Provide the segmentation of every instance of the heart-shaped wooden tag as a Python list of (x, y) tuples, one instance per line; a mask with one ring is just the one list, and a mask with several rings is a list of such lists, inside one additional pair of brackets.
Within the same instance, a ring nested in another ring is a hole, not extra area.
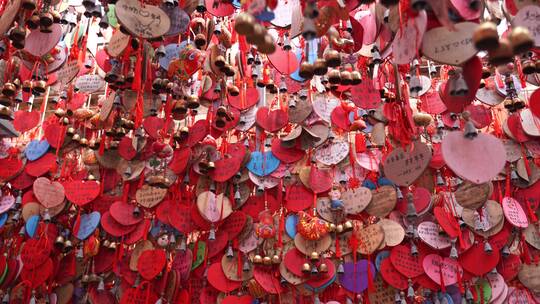
[[(498, 250), (494, 250), (491, 252), (486, 252), (484, 249), (484, 243), (480, 242), (474, 245), (468, 250), (459, 256), (459, 262), (463, 268), (465, 270), (477, 276), (481, 276), (487, 273), (495, 268), (499, 261), (500, 255)], [(483, 261), (480, 264), (479, 261)]]
[(419, 142), (415, 142), (409, 151), (399, 147), (395, 149), (388, 155), (386, 157), (384, 161), (384, 170), (385, 176), (398, 185), (403, 186), (409, 186), (422, 174), (429, 164), (431, 157), (431, 152), (429, 148), (426, 144)]
[(64, 188), (61, 183), (55, 181), (51, 182), (48, 178), (44, 177), (38, 177), (34, 182), (33, 186), (33, 190), (34, 194), (38, 200), (44, 207), (48, 208), (52, 208), (57, 206), (63, 203), (65, 196), (65, 192)]
[(222, 193), (217, 195), (213, 192), (209, 191), (206, 191), (198, 195), (197, 200), (197, 206), (200, 213), (205, 219), (211, 222), (217, 222), (226, 218), (232, 213), (232, 206), (229, 198)]
[(281, 109), (277, 109), (271, 110), (267, 107), (260, 107), (257, 112), (256, 121), (259, 126), (269, 132), (275, 132), (279, 130), (285, 126), (288, 122), (288, 116), (287, 112)]
[(457, 283), (459, 279), (463, 276), (463, 271), (457, 260), (452, 259), (444, 257), (444, 258), (436, 254), (430, 254), (424, 257), (422, 265), (424, 270), (429, 277), (435, 282), (440, 285), (448, 286)]
[(385, 282), (397, 289), (403, 290), (408, 287), (408, 279), (395, 269), (389, 258), (383, 260), (380, 266), (380, 271), (381, 275)]
[(408, 278), (414, 278), (424, 273), (424, 270), (422, 266), (422, 259), (418, 256), (413, 256), (411, 253), (411, 247), (404, 245), (399, 245), (391, 249), (390, 259), (395, 268), (402, 274)]
[(359, 242), (358, 252), (362, 254), (367, 255), (371, 254), (380, 247), (381, 244), (384, 240), (384, 231), (381, 226), (376, 224), (373, 224), (368, 226), (354, 230), (355, 235)]
[(385, 217), (395, 208), (397, 200), (397, 194), (395, 188), (392, 186), (382, 186), (372, 191), (372, 197), (371, 201), (365, 210), (368, 214), (379, 217)]
[(136, 191), (136, 199), (139, 204), (144, 207), (148, 208), (152, 208), (161, 202), (167, 193), (167, 189), (155, 187), (146, 184)]
[(471, 37), (478, 24), (470, 22), (463, 22), (455, 25), (456, 31), (452, 31), (443, 26), (432, 29), (425, 33), (422, 42), (422, 51), (425, 56), (438, 62), (453, 65), (459, 65), (474, 56), (477, 52), (473, 44)]
[(449, 238), (439, 233), (439, 227), (436, 223), (428, 221), (424, 221), (418, 225), (417, 229), (420, 239), (433, 248), (439, 250), (451, 247), (451, 243)]
[(442, 152), (446, 163), (456, 174), (465, 179), (478, 184), (484, 183), (489, 181), (501, 172), (506, 162), (506, 151), (501, 141), (492, 135), (483, 133), (478, 134), (475, 138), (470, 139), (465, 137), (463, 132), (455, 131), (446, 135), (442, 143)]
[(116, 16), (118, 20), (134, 37), (147, 38), (156, 38), (165, 35), (169, 30), (171, 22), (166, 13), (161, 9), (159, 7), (147, 4), (143, 5), (139, 2), (135, 0), (121, 0), (116, 3), (115, 8)]
[(529, 225), (526, 213), (520, 203), (511, 197), (504, 197), (502, 200), (502, 207), (505, 218), (514, 226), (520, 228), (525, 228)]
[(15, 111), (14, 117), (13, 126), (17, 131), (21, 132), (25, 132), (32, 129), (38, 125), (40, 118), (39, 112), (35, 111), (24, 111), (20, 110), (16, 112)]

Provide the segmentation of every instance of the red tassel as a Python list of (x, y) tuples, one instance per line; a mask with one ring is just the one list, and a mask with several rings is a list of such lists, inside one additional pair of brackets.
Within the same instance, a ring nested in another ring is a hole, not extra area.
[(362, 153), (366, 151), (367, 150), (365, 141), (365, 137), (363, 134), (359, 133), (358, 132), (355, 136), (355, 147), (356, 153)]
[(105, 148), (106, 136), (104, 132), (101, 137), (99, 151), (99, 155), (103, 155), (104, 153)]
[(73, 229), (73, 233), (76, 237), (77, 236), (80, 228), (80, 216), (81, 218), (80, 212), (80, 208), (78, 208), (78, 211), (76, 219), (74, 223)]
[(140, 90), (137, 95), (137, 97), (135, 118), (134, 124), (135, 122), (135, 128), (141, 127), (139, 126), (141, 125), (143, 118), (143, 110), (144, 104), (143, 106), (144, 101), (143, 98), (143, 94)]
[(367, 268), (368, 284), (368, 292), (373, 292), (376, 290), (374, 285), (373, 278), (371, 274), (371, 266), (370, 268), (371, 263), (370, 259), (370, 255), (368, 255), (367, 258), (368, 264)]

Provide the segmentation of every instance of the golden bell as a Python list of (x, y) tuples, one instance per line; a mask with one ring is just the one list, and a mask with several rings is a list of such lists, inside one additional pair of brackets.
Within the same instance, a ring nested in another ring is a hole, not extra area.
[(201, 49), (206, 45), (207, 41), (205, 34), (199, 33), (195, 35), (194, 41), (197, 48)]
[(276, 254), (277, 255), (273, 255), (272, 259), (272, 263), (275, 264), (280, 264), (281, 262), (281, 258), (280, 256)]
[(251, 44), (258, 45), (256, 46), (262, 45), (265, 41), (265, 37), (267, 33), (267, 31), (265, 27), (259, 23), (255, 23), (253, 26), (253, 33), (250, 35), (246, 36), (246, 40)]
[(186, 106), (190, 109), (197, 109), (200, 105), (198, 96), (194, 95), (189, 95), (186, 101)]
[(73, 245), (71, 241), (68, 239), (67, 241), (66, 239), (63, 245), (64, 245), (64, 252), (68, 252), (72, 250), (73, 249)]
[(419, 112), (419, 113), (414, 114), (413, 117), (414, 122), (417, 126), (421, 126), (425, 127), (429, 125), (431, 123), (432, 119), (431, 115), (424, 113)]
[[(90, 174), (87, 176), (87, 180), (90, 181), (96, 181), (96, 177), (92, 174)], [(99, 181), (98, 182), (99, 184)]]
[(499, 42), (499, 47), (496, 49), (488, 52), (489, 58), (489, 63), (495, 66), (496, 66), (508, 63), (512, 61), (514, 54), (512, 46), (509, 41), (508, 39), (502, 38)]
[(536, 69), (536, 67), (535, 63), (531, 60), (524, 60), (522, 63), (522, 70), (524, 74), (529, 75), (535, 73)]
[(330, 70), (328, 74), (328, 80), (330, 84), (336, 85), (340, 83), (341, 81), (341, 74), (339, 70), (335, 69), (331, 70)]
[(11, 121), (14, 120), (13, 112), (10, 108), (6, 107), (1, 107), (0, 110), (0, 118), (3, 119)]
[(35, 11), (32, 16), (28, 19), (26, 21), (26, 23), (25, 23), (28, 28), (33, 30), (38, 28), (40, 24), (40, 17)]
[(326, 74), (328, 70), (328, 67), (325, 59), (321, 58), (317, 58), (313, 64), (314, 72), (315, 75), (321, 76)]
[(488, 21), (484, 22), (477, 27), (473, 34), (473, 42), (476, 48), (475, 49), (488, 51), (489, 50), (494, 50), (498, 47), (499, 43), (499, 38), (496, 24), (492, 22)]
[(66, 111), (65, 110), (61, 108), (57, 108), (54, 113), (58, 118), (64, 117), (66, 115)]
[(234, 97), (239, 95), (240, 93), (240, 91), (238, 87), (234, 85), (230, 85), (227, 87), (227, 91), (229, 94), (230, 95)]
[(75, 133), (75, 128), (71, 127), (69, 127), (66, 131), (66, 135), (71, 136), (73, 136)]
[(319, 268), (319, 272), (323, 273), (327, 273), (328, 271), (328, 267), (326, 263), (321, 263), (318, 268)]
[(61, 248), (64, 246), (65, 239), (64, 238), (62, 235), (60, 235), (56, 237), (55, 241), (55, 245)]
[(82, 276), (81, 281), (81, 282), (86, 283), (88, 283), (90, 280), (90, 276), (87, 274), (86, 274)]
[(219, 68), (224, 67), (226, 63), (226, 61), (224, 57), (225, 56), (220, 55), (216, 57), (214, 61), (214, 65)]
[(313, 261), (315, 262), (319, 260), (319, 258), (320, 258), (318, 253), (314, 251), (310, 254), (310, 258), (312, 262)]
[(532, 38), (531, 34), (527, 28), (520, 26), (516, 26), (518, 27), (514, 27), (508, 36), (511, 46), (512, 44), (513, 51), (515, 55), (520, 54), (526, 52), (534, 47), (534, 41)]
[(330, 67), (334, 68), (340, 66), (341, 64), (341, 60), (340, 53), (337, 51), (332, 49), (325, 51), (324, 57), (327, 66)]
[(309, 263), (304, 263), (302, 266), (302, 272), (305, 273), (310, 273), (311, 269), (311, 267)]
[(111, 242), (108, 247), (110, 249), (115, 250), (117, 247), (117, 243), (115, 242)]
[(23, 0), (21, 4), (22, 8), (29, 11), (32, 11), (36, 9), (36, 1), (34, 0)]
[(26, 34), (26, 29), (22, 26), (17, 26), (19, 27), (14, 27), (10, 30), (9, 35), (9, 39), (13, 41), (14, 42), (20, 42), (25, 40)]
[(343, 226), (344, 230), (344, 231), (348, 231), (353, 229), (354, 227), (353, 223), (351, 222), (353, 221), (346, 221)]
[(299, 76), (305, 79), (310, 79), (313, 77), (314, 73), (314, 68), (312, 64), (307, 61), (303, 61), (301, 64), (299, 72)]
[(12, 106), (12, 101), (10, 97), (9, 99), (9, 97), (2, 94), (0, 94), (0, 105), (6, 106), (7, 107)]
[(349, 71), (341, 71), (340, 74), (341, 82), (340, 80), (341, 85), (347, 86), (352, 84), (352, 77)]
[(329, 228), (329, 232), (335, 232), (336, 230), (336, 225), (334, 223), (330, 223), (328, 227)]
[(272, 261), (271, 257), (267, 256), (266, 255), (263, 259), (263, 264), (269, 266), (267, 265), (271, 265)]
[(361, 83), (362, 81), (361, 75), (360, 72), (356, 71), (352, 71), (354, 72), (351, 72), (351, 85), (357, 85)]
[(46, 11), (47, 12), (42, 12), (39, 17), (40, 19), (40, 25), (44, 27), (48, 27), (52, 25), (54, 21), (52, 14), (50, 12)]
[(256, 264), (260, 264), (264, 261), (263, 260), (262, 256), (257, 254), (257, 256), (256, 254), (253, 258), (253, 263)]
[(46, 88), (46, 82), (42, 80), (37, 80), (32, 83), (32, 91), (37, 93), (40, 94), (44, 93)]
[(88, 145), (88, 141), (87, 139), (83, 137), (83, 138), (80, 139), (79, 144), (84, 147), (87, 147)]
[(336, 224), (336, 232), (338, 233), (342, 233), (344, 230), (344, 228), (342, 224), (338, 224), (337, 226)]
[(264, 39), (262, 43), (257, 45), (257, 48), (260, 53), (267, 54), (273, 54), (276, 50), (276, 44), (272, 36), (267, 33), (264, 35)]
[(103, 243), (103, 246), (108, 248), (110, 245), (110, 240), (106, 239)]
[(6, 82), (3, 87), (1, 93), (9, 97), (13, 97), (14, 96), (16, 92), (16, 88), (15, 85), (9, 82)]
[(250, 14), (246, 13), (240, 13), (235, 19), (234, 29), (238, 34), (246, 36), (252, 35), (254, 31), (255, 18)]
[(72, 140), (76, 142), (79, 142), (81, 138), (79, 134), (75, 134), (72, 136)]

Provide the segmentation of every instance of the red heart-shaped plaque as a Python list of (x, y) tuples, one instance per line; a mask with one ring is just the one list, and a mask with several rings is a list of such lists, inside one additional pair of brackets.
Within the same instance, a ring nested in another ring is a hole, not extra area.
[(57, 206), (63, 203), (65, 196), (65, 192), (64, 188), (61, 183), (55, 181), (51, 182), (48, 178), (44, 177), (39, 177), (34, 181), (33, 190), (34, 194), (38, 200), (44, 207), (48, 208), (52, 208)]
[(427, 275), (435, 282), (440, 285), (448, 286), (457, 283), (459, 279), (463, 275), (463, 271), (461, 267), (457, 261), (453, 259), (444, 257), (444, 258), (436, 254), (430, 254), (425, 256), (423, 260), (423, 267)]
[(15, 112), (14, 116), (13, 127), (18, 131), (22, 133), (27, 131), (36, 127), (39, 122), (40, 117), (40, 113), (36, 111), (31, 112), (25, 111), (20, 110), (20, 111)]
[(414, 256), (411, 254), (411, 250), (410, 246), (402, 245), (398, 245), (391, 250), (390, 259), (394, 267), (402, 274), (408, 278), (413, 278), (418, 276), (424, 273), (424, 270), (422, 266), (421, 259), (419, 256)]
[(21, 171), (24, 165), (23, 161), (17, 158), (11, 158), (10, 157), (6, 158), (0, 159), (0, 178), (7, 180), (11, 179)]
[(270, 110), (268, 107), (262, 107), (257, 110), (256, 121), (259, 126), (269, 132), (275, 132), (284, 127), (288, 122), (288, 116), (287, 112), (281, 109)]
[(98, 182), (94, 181), (73, 180), (63, 183), (65, 194), (68, 200), (74, 203), (79, 206), (82, 206), (92, 201), (98, 197), (100, 193), (100, 186)]
[(53, 148), (57, 148), (61, 147), (64, 142), (64, 139), (66, 128), (55, 123), (51, 124), (49, 124), (45, 129), (44, 135), (47, 140), (47, 141)]
[(463, 268), (465, 270), (477, 276), (481, 276), (489, 272), (495, 268), (499, 261), (500, 255), (498, 250), (493, 250), (490, 252), (485, 251), (483, 242), (479, 242), (474, 245), (468, 250), (459, 256), (459, 261)]
[(26, 173), (34, 177), (38, 177), (46, 174), (49, 172), (54, 172), (56, 168), (57, 164), (56, 155), (52, 153), (48, 153), (34, 161), (28, 161), (25, 168)]
[(137, 269), (142, 277), (147, 280), (151, 280), (155, 278), (163, 269), (166, 263), (166, 254), (164, 250), (160, 249), (153, 250), (149, 250), (143, 251), (138, 260)]

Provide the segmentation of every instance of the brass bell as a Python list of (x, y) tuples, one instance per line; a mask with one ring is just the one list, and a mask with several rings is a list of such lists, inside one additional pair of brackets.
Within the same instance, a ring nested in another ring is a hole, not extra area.
[(240, 93), (240, 91), (238, 87), (234, 85), (230, 85), (227, 87), (227, 91), (229, 94), (230, 95), (234, 97), (239, 95)]
[(314, 68), (312, 64), (307, 61), (303, 61), (300, 66), (299, 75), (301, 77), (305, 79), (310, 79), (313, 77), (314, 73)]
[(189, 95), (186, 101), (186, 106), (190, 109), (196, 109), (200, 106), (199, 99), (196, 95)]
[(489, 58), (489, 63), (495, 66), (496, 66), (508, 63), (512, 61), (514, 55), (513, 48), (508, 39), (503, 38), (501, 39), (500, 39), (498, 48), (494, 50), (492, 50), (488, 52)]
[(58, 248), (63, 248), (65, 240), (63, 236), (62, 235), (58, 235), (55, 240), (55, 246), (60, 247)]
[(75, 134), (72, 136), (72, 140), (76, 142), (79, 142), (81, 138), (79, 134)]
[(348, 220), (350, 221), (346, 221), (343, 226), (344, 230), (345, 231), (349, 231), (353, 229), (354, 227), (353, 223), (351, 222), (353, 221)]
[(341, 57), (339, 52), (333, 49), (328, 49), (324, 54), (324, 58), (326, 62), (326, 65), (329, 67), (335, 68), (341, 65)]
[(234, 30), (240, 35), (249, 36), (253, 34), (254, 30), (254, 25), (256, 21), (254, 17), (250, 14), (246, 13), (239, 13), (235, 19)]
[(255, 23), (253, 26), (253, 33), (250, 35), (246, 36), (246, 40), (251, 44), (257, 45), (262, 45), (265, 41), (265, 36), (267, 33), (267, 31), (265, 27), (259, 23)]
[(328, 74), (328, 80), (330, 84), (335, 85), (339, 84), (341, 81), (341, 75), (339, 70), (335, 69), (331, 70), (330, 70)]
[(67, 252), (68, 252), (72, 250), (73, 249), (73, 245), (71, 241), (68, 238), (66, 241), (65, 239), (64, 246), (64, 250), (62, 251)]
[(336, 225), (334, 223), (330, 223), (328, 226), (329, 232), (335, 232), (336, 230)]
[(263, 260), (264, 259), (260, 256), (262, 255), (258, 255), (258, 254), (254, 256), (253, 259), (253, 263), (256, 264), (261, 264)]
[(342, 224), (338, 224), (337, 226), (336, 224), (336, 232), (338, 233), (342, 233), (344, 230), (344, 226)]
[(46, 11), (44, 12), (42, 12), (39, 17), (39, 22), (41, 26), (46, 27), (50, 27), (53, 23), (54, 21), (53, 16), (50, 12)]
[(489, 67), (484, 66), (482, 69), (482, 79), (485, 79), (490, 77), (491, 75), (491, 71)]
[(38, 95), (44, 93), (46, 89), (46, 82), (43, 80), (37, 80), (32, 83), (32, 91), (37, 94), (34, 95)]
[(359, 85), (362, 81), (361, 75), (360, 72), (356, 71), (352, 71), (354, 72), (351, 72), (351, 85)]
[(90, 280), (90, 276), (87, 274), (83, 275), (81, 278), (81, 282), (84, 283), (88, 283)]
[(508, 36), (508, 38), (513, 49), (514, 54), (520, 54), (526, 52), (534, 47), (534, 41), (532, 38), (531, 34), (527, 28), (520, 26), (516, 26), (518, 27), (514, 27)]
[(88, 145), (88, 141), (87, 139), (83, 137), (83, 138), (80, 139), (79, 144), (83, 147), (87, 147)]
[(313, 64), (314, 72), (315, 75), (321, 76), (326, 74), (328, 70), (328, 67), (325, 59), (321, 58), (317, 58)]
[(325, 263), (321, 263), (318, 268), (320, 269), (318, 270), (322, 273), (327, 273), (328, 271), (328, 265)]
[(276, 254), (277, 255), (273, 255), (272, 259), (272, 263), (275, 264), (280, 264), (281, 262), (281, 258), (280, 256)]
[(12, 101), (9, 97), (2, 94), (0, 94), (0, 105), (2, 105), (6, 107), (8, 107), (12, 106)]
[(103, 246), (108, 248), (110, 245), (110, 240), (106, 239), (105, 239), (103, 243)]
[(194, 40), (195, 46), (199, 49), (201, 49), (206, 45), (207, 41), (205, 34), (199, 33), (197, 35), (196, 33)]
[(273, 54), (276, 50), (276, 44), (272, 36), (267, 33), (264, 35), (264, 39), (262, 43), (257, 45), (257, 48), (260, 53), (267, 54)]
[(531, 60), (527, 59), (522, 62), (522, 69), (523, 73), (527, 75), (534, 74), (536, 70), (536, 66), (534, 62)]
[(14, 96), (16, 92), (16, 88), (15, 85), (9, 82), (6, 82), (3, 87), (1, 93), (9, 97), (13, 97)]
[(34, 12), (32, 16), (30, 16), (30, 18), (26, 20), (26, 25), (29, 29), (33, 30), (38, 28), (40, 24), (40, 16), (36, 13), (38, 12)]
[(3, 119), (11, 121), (14, 120), (13, 112), (10, 108), (6, 107), (0, 107), (0, 118)]
[(117, 243), (115, 242), (111, 242), (108, 247), (109, 249), (114, 250), (117, 248)]
[(66, 111), (65, 110), (61, 108), (57, 108), (54, 113), (58, 118), (64, 117), (66, 115)]
[(219, 68), (224, 67), (226, 63), (226, 61), (224, 57), (225, 56), (219, 55), (215, 58), (214, 63), (214, 65)]
[(9, 39), (14, 42), (17, 41), (17, 42), (24, 41), (26, 36), (26, 29), (22, 26), (17, 26), (19, 27), (14, 27), (10, 30), (9, 35)]
[(341, 85), (347, 86), (352, 84), (352, 77), (349, 71), (341, 71), (340, 74), (341, 82), (340, 80)]
[(309, 273), (311, 271), (311, 267), (309, 263), (304, 263), (302, 266), (302, 272), (305, 273)]
[(272, 260), (271, 257), (267, 256), (266, 255), (263, 259), (263, 264), (267, 266), (272, 264)]
[(60, 123), (64, 125), (68, 125), (70, 122), (68, 117), (63, 117), (60, 119)]
[(486, 21), (479, 25), (476, 29), (473, 34), (473, 42), (476, 48), (475, 49), (488, 51), (489, 50), (495, 50), (499, 45), (499, 38), (496, 24), (490, 21)]
[(22, 8), (29, 11), (34, 11), (36, 8), (36, 1), (34, 0), (23, 0), (21, 4)]
[(320, 258), (318, 253), (314, 251), (310, 254), (310, 257), (311, 261), (316, 262), (320, 259), (318, 258)]

